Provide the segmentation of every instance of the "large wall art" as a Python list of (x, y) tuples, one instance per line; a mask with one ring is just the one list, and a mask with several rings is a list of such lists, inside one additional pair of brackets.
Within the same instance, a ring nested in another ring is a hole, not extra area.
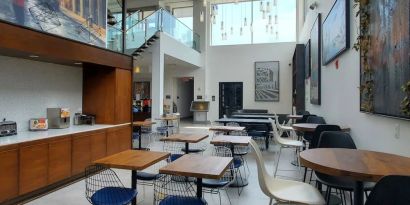
[(410, 2), (407, 0), (376, 0), (370, 1), (366, 4), (361, 6), (361, 16), (368, 16), (369, 23), (361, 23), (361, 39), (360, 43), (361, 55), (361, 110), (372, 113), (402, 118), (410, 119), (410, 30)]
[(102, 47), (105, 47), (106, 35), (107, 4), (106, 0), (0, 0), (0, 20), (2, 20), (57, 35), (78, 41)]
[(305, 78), (308, 79), (310, 77), (311, 73), (311, 40), (309, 39), (305, 46)]
[(255, 101), (279, 101), (279, 61), (269, 61), (267, 62), (255, 62)]
[(324, 65), (328, 64), (340, 55), (349, 48), (350, 40), (350, 29), (349, 18), (350, 14), (349, 3), (350, 0), (336, 0), (332, 8), (323, 23), (323, 48), (322, 57)]
[(310, 34), (311, 42), (311, 66), (310, 89), (310, 100), (311, 104), (313, 104), (320, 105), (321, 103), (321, 14), (319, 13), (314, 23)]

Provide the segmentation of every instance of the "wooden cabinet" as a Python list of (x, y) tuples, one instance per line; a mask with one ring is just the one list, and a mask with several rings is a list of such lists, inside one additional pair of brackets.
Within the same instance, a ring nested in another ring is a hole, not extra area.
[(107, 156), (107, 143), (106, 132), (98, 132), (90, 135), (91, 141), (91, 161), (97, 160)]
[(19, 151), (20, 155), (19, 160), (20, 164), (19, 169), (19, 193), (24, 194), (46, 186), (48, 183), (48, 144), (45, 140), (40, 142), (31, 142), (26, 144), (22, 144)]
[(131, 148), (131, 127), (132, 126), (128, 125), (127, 126), (123, 126), (115, 128), (112, 128), (107, 131), (107, 155), (111, 155)]
[(132, 103), (131, 105), (132, 99), (131, 100), (132, 92), (132, 73), (130, 70), (116, 69), (116, 81), (115, 104), (115, 123), (119, 124), (131, 122), (131, 113)]
[(72, 157), (71, 140), (71, 135), (66, 137), (62, 137), (55, 140), (51, 140), (49, 144), (49, 155), (48, 178), (48, 185), (62, 180), (67, 178), (71, 176), (71, 161)]
[(90, 150), (91, 146), (91, 139), (88, 134), (76, 134), (78, 135), (73, 135), (72, 144), (72, 174), (74, 175), (82, 173), (87, 166), (90, 165), (91, 161), (91, 154)]
[(18, 145), (11, 145), (13, 146), (8, 146), (0, 148), (0, 185), (0, 202), (13, 198), (18, 196), (19, 188), (18, 178), (19, 172), (18, 173), (19, 168), (18, 155)]

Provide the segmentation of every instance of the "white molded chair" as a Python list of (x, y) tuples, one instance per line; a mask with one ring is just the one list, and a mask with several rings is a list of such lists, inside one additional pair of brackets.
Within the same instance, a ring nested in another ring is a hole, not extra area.
[(296, 158), (296, 160), (298, 164), (299, 174), (300, 175), (301, 175), (300, 164), (300, 160), (298, 159), (299, 155), (298, 153), (299, 151), (304, 145), (302, 141), (295, 140), (293, 139), (289, 139), (283, 138), (279, 135), (277, 126), (273, 120), (269, 118), (270, 121), (272, 126), (272, 131), (274, 138), (274, 139), (280, 147), (278, 155), (277, 163), (276, 164), (274, 174), (274, 176), (275, 178), (278, 170), (281, 153), (283, 148), (292, 148), (296, 149), (297, 160)]
[(289, 136), (287, 137), (291, 137), (295, 138), (296, 133), (293, 128), (289, 124), (285, 125), (281, 125), (279, 122), (279, 118), (277, 114), (276, 113), (274, 114), (275, 118), (275, 123), (278, 130), (279, 137), (280, 135), (281, 137), (284, 132)]
[(269, 205), (271, 205), (274, 198), (277, 203), (278, 204), (282, 203), (287, 204), (292, 203), (302, 204), (321, 205), (325, 204), (325, 200), (321, 194), (316, 188), (309, 184), (301, 182), (276, 178), (269, 175), (266, 169), (264, 160), (261, 152), (257, 144), (254, 140), (250, 140), (250, 144), (254, 150), (256, 155), (256, 159), (258, 172), (258, 178), (260, 187), (264, 194), (270, 198)]

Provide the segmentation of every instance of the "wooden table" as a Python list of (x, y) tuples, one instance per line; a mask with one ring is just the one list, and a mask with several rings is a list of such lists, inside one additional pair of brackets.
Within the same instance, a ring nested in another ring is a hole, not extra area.
[(155, 119), (158, 120), (166, 121), (166, 125), (167, 129), (166, 134), (167, 138), (169, 135), (169, 130), (168, 132), (169, 125), (169, 121), (178, 120), (178, 117), (174, 116), (161, 116), (158, 118)]
[[(224, 135), (220, 135), (213, 138), (210, 143), (216, 145), (222, 145), (229, 144), (233, 157), (235, 154), (235, 146), (247, 146), (252, 138), (248, 136), (242, 136)], [(245, 179), (240, 177), (236, 177), (234, 182), (229, 186), (234, 187), (243, 187), (248, 185), (248, 181)]]
[(241, 118), (242, 119), (236, 118), (222, 118), (214, 121), (216, 122), (223, 123), (225, 125), (230, 122), (235, 122), (241, 124), (263, 124), (269, 126), (271, 125), (271, 121), (267, 119), (259, 119)]
[(287, 118), (290, 119), (294, 120), (298, 120), (303, 118), (303, 115), (287, 115)]
[(209, 128), (209, 131), (214, 131), (223, 132), (227, 134), (228, 134), (233, 131), (244, 131), (245, 129), (245, 127), (228, 126), (213, 126)]
[[(114, 168), (130, 170), (132, 171), (132, 180), (131, 184), (133, 189), (137, 190), (137, 180), (136, 175), (138, 170), (143, 170), (158, 162), (167, 158), (170, 156), (170, 153), (135, 150), (128, 150), (97, 160), (92, 163), (110, 168)], [(134, 205), (137, 203), (135, 198), (132, 203)]]
[(159, 170), (159, 173), (164, 174), (174, 175), (188, 177), (197, 177), (197, 197), (202, 198), (202, 178), (211, 179), (220, 179), (224, 174), (233, 160), (233, 158), (225, 157), (208, 156), (196, 155), (192, 154), (190, 155), (185, 155), (181, 157), (164, 167)]
[(185, 144), (185, 153), (188, 154), (189, 152), (189, 143), (197, 143), (207, 138), (208, 138), (209, 135), (207, 134), (176, 134), (163, 138), (161, 138), (160, 141), (164, 141), (179, 142), (184, 142)]
[[(296, 123), (298, 124), (293, 124), (292, 126), (294, 130), (304, 132), (314, 132), (319, 124), (309, 123)], [(341, 130), (344, 132), (349, 132), (350, 130), (350, 128), (346, 127), (341, 127)]]
[(150, 126), (154, 124), (156, 124), (156, 122), (148, 121), (134, 121), (133, 124), (133, 126), (138, 128), (139, 136), (139, 145), (138, 149), (141, 150), (146, 150), (146, 148), (142, 148), (142, 127), (146, 126)]
[(268, 118), (274, 119), (275, 117), (275, 115), (267, 114), (265, 115), (232, 115), (231, 118), (237, 118), (242, 119), (240, 118), (253, 119), (270, 119)]
[(330, 175), (347, 177), (356, 181), (354, 192), (354, 205), (363, 205), (363, 181), (369, 181), (376, 182), (386, 175), (403, 175), (410, 176), (410, 158), (385, 153), (361, 150), (333, 148), (318, 148), (304, 151), (300, 153), (300, 160), (303, 165), (316, 171)]

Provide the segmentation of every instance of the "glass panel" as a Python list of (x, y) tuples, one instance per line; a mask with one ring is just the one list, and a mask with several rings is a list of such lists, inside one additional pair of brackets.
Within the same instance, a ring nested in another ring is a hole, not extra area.
[(195, 50), (199, 51), (199, 36), (193, 32), (190, 28), (181, 22), (168, 12), (169, 11), (162, 10), (162, 27), (163, 31), (171, 36), (175, 39), (191, 48), (195, 49)]
[(174, 8), (173, 11), (173, 15), (180, 21), (186, 25), (192, 30), (193, 30), (193, 7), (191, 6), (192, 7), (188, 7)]
[(122, 39), (123, 39), (121, 27), (120, 25), (118, 29), (118, 26), (110, 26), (109, 28), (108, 26), (107, 39), (107, 43), (106, 48), (117, 52), (122, 52)]

